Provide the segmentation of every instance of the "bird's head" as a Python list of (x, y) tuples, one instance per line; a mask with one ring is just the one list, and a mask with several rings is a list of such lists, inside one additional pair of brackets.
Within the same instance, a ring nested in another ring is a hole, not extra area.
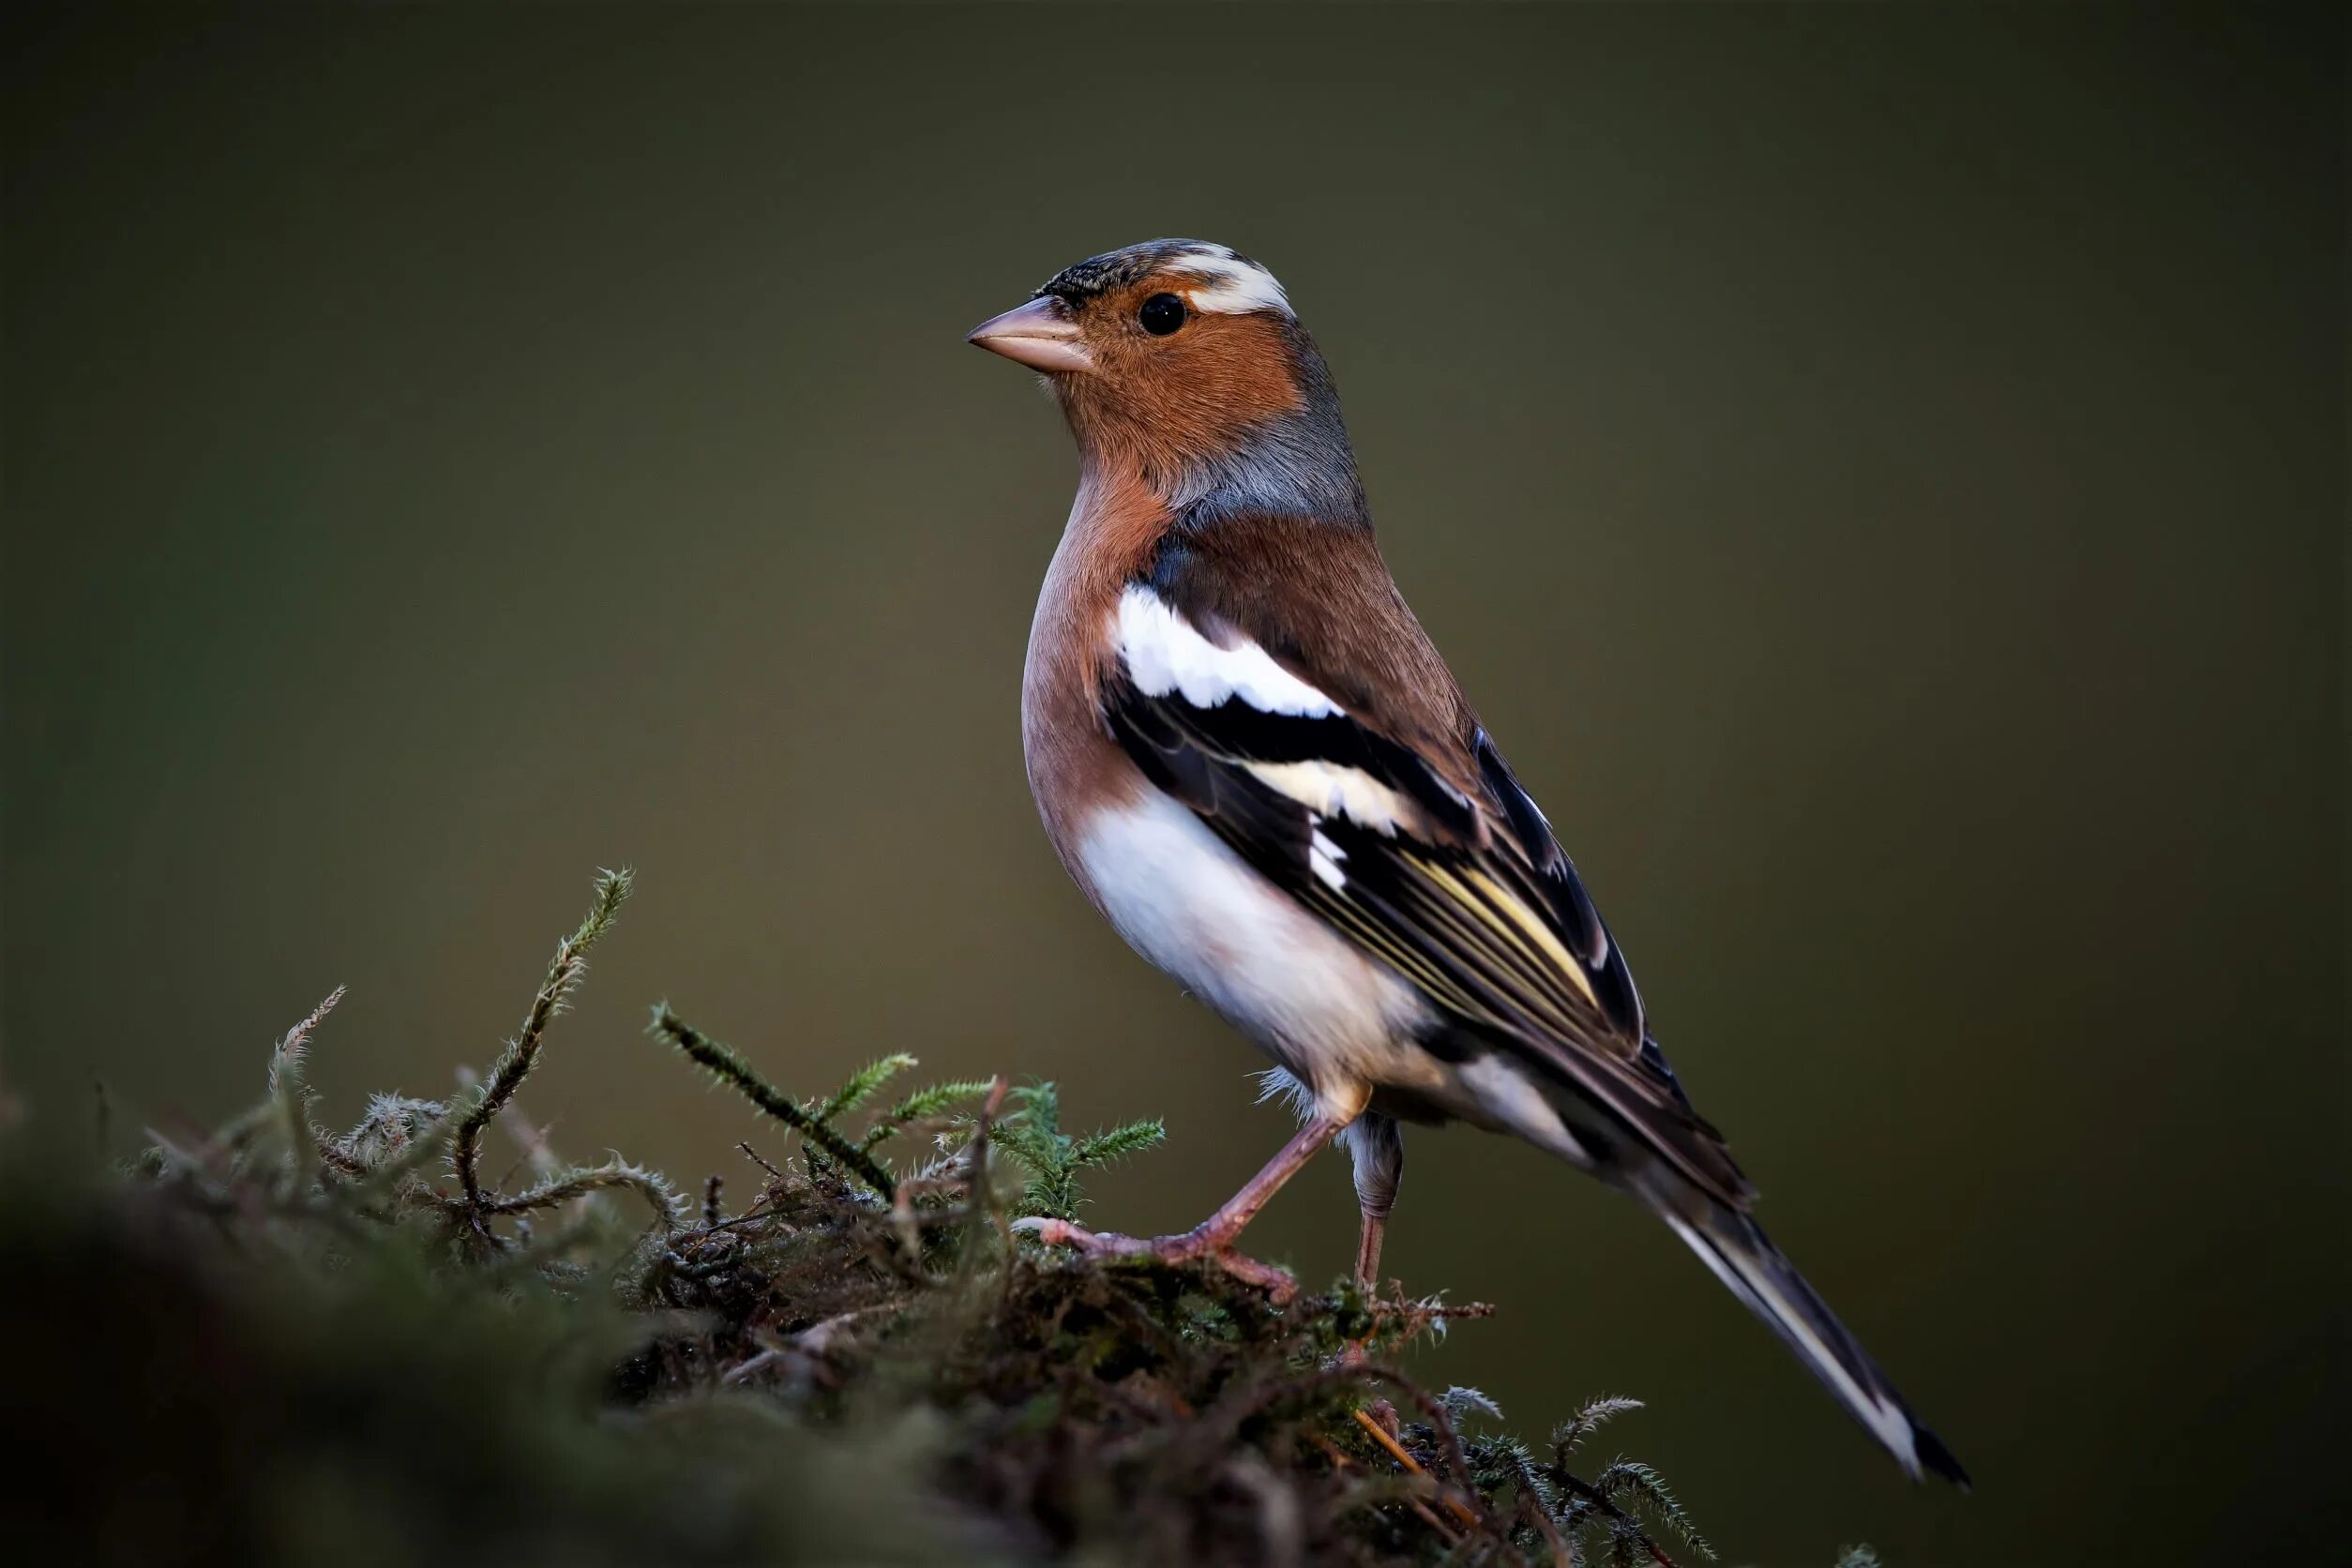
[(1056, 274), (1024, 304), (972, 329), (967, 340), (1044, 373), (1089, 461), (1127, 462), (1175, 508), (1216, 503), (1360, 512), (1362, 502), (1328, 370), (1275, 279), (1262, 265), (1219, 244), (1163, 238), (1089, 258)]

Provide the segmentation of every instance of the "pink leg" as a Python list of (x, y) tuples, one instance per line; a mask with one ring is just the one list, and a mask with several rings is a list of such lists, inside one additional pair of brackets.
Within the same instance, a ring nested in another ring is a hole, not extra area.
[(1241, 1256), (1230, 1249), (1240, 1233), (1277, 1190), (1344, 1129), (1348, 1123), (1319, 1116), (1304, 1125), (1267, 1165), (1202, 1224), (1180, 1235), (1138, 1239), (1117, 1234), (1093, 1232), (1060, 1219), (1029, 1218), (1017, 1223), (1016, 1229), (1028, 1231), (1048, 1245), (1071, 1245), (1092, 1256), (1148, 1258), (1172, 1264), (1209, 1257), (1238, 1278), (1265, 1288), (1280, 1301), (1295, 1291), (1295, 1282), (1282, 1270)]
[[(1368, 1300), (1379, 1297), (1379, 1266), (1389, 1209), (1362, 1205), (1359, 1250), (1355, 1273), (1356, 1283)], [(1399, 1422), (1394, 1405), (1386, 1398), (1376, 1398), (1358, 1418), (1367, 1417), (1393, 1440), (1399, 1433)], [(1369, 1360), (1365, 1340), (1349, 1342), (1338, 1356), (1338, 1364), (1346, 1368), (1364, 1365)]]
[(1385, 1209), (1377, 1212), (1365, 1206), (1362, 1211), (1359, 1250), (1355, 1273), (1356, 1282), (1367, 1296), (1377, 1294), (1379, 1283), (1378, 1273), (1388, 1214)]

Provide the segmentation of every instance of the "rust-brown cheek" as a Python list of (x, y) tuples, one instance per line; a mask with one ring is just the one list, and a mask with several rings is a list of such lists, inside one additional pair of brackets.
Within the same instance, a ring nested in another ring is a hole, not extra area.
[(1133, 339), (1094, 346), (1095, 371), (1088, 375), (1056, 378), (1074, 433), (1095, 460), (1128, 470), (1164, 493), (1187, 467), (1237, 450), (1258, 427), (1305, 407), (1280, 326), (1269, 316), (1259, 313), (1240, 316), (1199, 314), (1169, 339)]

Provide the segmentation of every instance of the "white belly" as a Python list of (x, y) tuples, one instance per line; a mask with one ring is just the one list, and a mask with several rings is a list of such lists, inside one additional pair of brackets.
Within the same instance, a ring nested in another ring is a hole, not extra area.
[(1367, 1086), (1435, 1089), (1442, 1065), (1412, 1043), (1415, 1031), (1432, 1018), (1427, 1005), (1405, 981), (1336, 934), (1249, 867), (1181, 803), (1148, 786), (1135, 804), (1097, 810), (1079, 834), (1076, 855), (1106, 915), (1132, 947), (1195, 994), (1310, 1087), (1327, 1108), (1353, 1115)]

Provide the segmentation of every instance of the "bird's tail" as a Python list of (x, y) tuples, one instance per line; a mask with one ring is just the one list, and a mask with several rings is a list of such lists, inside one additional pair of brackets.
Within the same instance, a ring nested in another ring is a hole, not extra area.
[(1968, 1477), (1951, 1451), (1916, 1418), (1882, 1371), (1751, 1217), (1718, 1202), (1702, 1199), (1694, 1215), (1686, 1204), (1658, 1203), (1662, 1216), (1737, 1296), (1781, 1336), (1846, 1409), (1885, 1446), (1915, 1480), (1929, 1470), (1967, 1489)]

